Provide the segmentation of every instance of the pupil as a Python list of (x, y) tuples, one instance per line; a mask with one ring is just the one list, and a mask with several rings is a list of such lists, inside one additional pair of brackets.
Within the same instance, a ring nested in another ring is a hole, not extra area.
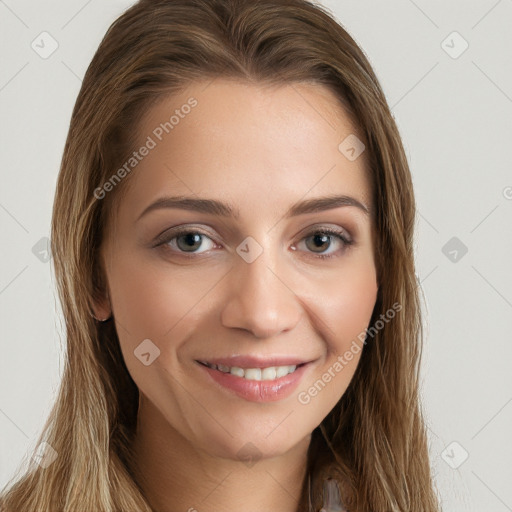
[[(186, 243), (185, 247), (180, 247), (180, 249), (194, 249), (198, 247), (200, 245), (201, 241), (201, 235), (198, 233), (189, 233), (187, 234), (182, 236), (178, 238), (178, 246), (179, 244), (179, 240), (181, 239), (185, 239)], [(196, 243), (196, 247), (192, 247), (195, 245)]]
[[(315, 234), (314, 237), (315, 244), (319, 243), (320, 246), (325, 244), (329, 242), (329, 235), (325, 234)], [(318, 246), (317, 244), (317, 248), (322, 248)]]

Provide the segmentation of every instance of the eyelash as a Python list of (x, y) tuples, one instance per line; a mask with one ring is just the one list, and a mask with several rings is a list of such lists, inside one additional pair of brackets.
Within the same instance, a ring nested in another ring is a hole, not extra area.
[(306, 235), (303, 239), (308, 238), (317, 234), (330, 235), (328, 236), (334, 237), (343, 242), (343, 246), (341, 250), (328, 254), (318, 254), (311, 252), (312, 257), (322, 259), (327, 259), (339, 256), (339, 253), (343, 251), (348, 247), (353, 244), (353, 240), (346, 237), (345, 231), (332, 228), (319, 228), (312, 231)]
[[(166, 244), (179, 237), (186, 234), (197, 234), (209, 238), (211, 241), (211, 236), (209, 234), (193, 228), (179, 228), (174, 231), (165, 233), (157, 238), (153, 247), (161, 247), (172, 252), (188, 258), (195, 258), (193, 251), (189, 253), (182, 251), (176, 251), (172, 249)], [(329, 254), (316, 254), (312, 252), (311, 254), (314, 258), (325, 259), (336, 257), (338, 253), (351, 246), (354, 242), (353, 240), (346, 237), (344, 230), (339, 230), (332, 228), (318, 228), (307, 234), (302, 240), (306, 239), (317, 234), (329, 235), (337, 238), (343, 242), (343, 248), (339, 251)]]

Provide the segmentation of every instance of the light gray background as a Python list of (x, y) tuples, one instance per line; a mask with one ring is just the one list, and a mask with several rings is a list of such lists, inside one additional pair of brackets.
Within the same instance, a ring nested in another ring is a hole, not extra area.
[[(512, 0), (453, 1), (397, 0), (382, 2), (363, 0), (325, 0), (326, 4), (362, 47), (376, 71), (400, 129), (411, 166), (419, 210), (416, 244), (417, 271), (425, 297), (425, 321), (428, 330), (423, 369), (423, 395), (429, 426), (432, 463), (445, 511), (512, 512), (512, 428), (512, 337), (509, 330), (512, 317), (512, 164), (512, 30)], [(2, 248), (0, 271), (1, 342), (0, 361), (0, 486), (4, 485), (26, 455), (30, 456), (57, 389), (61, 372), (62, 323), (50, 263), (45, 261), (40, 239), (48, 237), (55, 184), (71, 114), (83, 74), (108, 26), (132, 1), (69, 0), (34, 1), (0, 0), (0, 34), (2, 62), (0, 69), (1, 168), (0, 213)], [(60, 46), (45, 60), (30, 45), (44, 30), (50, 33)], [(443, 248), (452, 237), (457, 237), (456, 246)], [(470, 45), (460, 56), (465, 40)], [(469, 250), (463, 255), (462, 244)]]

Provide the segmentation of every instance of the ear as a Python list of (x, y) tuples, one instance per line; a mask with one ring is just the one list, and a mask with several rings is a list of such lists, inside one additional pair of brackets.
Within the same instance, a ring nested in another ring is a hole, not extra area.
[(103, 269), (96, 267), (94, 273), (93, 280), (92, 307), (93, 313), (95, 318), (100, 321), (104, 321), (110, 317), (112, 313), (110, 298), (108, 287)]
[(93, 307), (94, 315), (97, 320), (102, 321), (107, 319), (112, 315), (112, 311), (108, 294), (104, 295), (104, 296), (94, 300)]

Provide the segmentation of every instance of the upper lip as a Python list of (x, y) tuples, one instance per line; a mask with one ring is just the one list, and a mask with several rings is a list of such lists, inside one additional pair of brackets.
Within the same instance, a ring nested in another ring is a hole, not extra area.
[(294, 356), (272, 356), (264, 358), (253, 356), (245, 356), (241, 355), (222, 358), (212, 358), (196, 359), (200, 362), (219, 365), (219, 364), (230, 367), (251, 368), (263, 368), (280, 366), (295, 365), (296, 366), (310, 362), (310, 361)]

